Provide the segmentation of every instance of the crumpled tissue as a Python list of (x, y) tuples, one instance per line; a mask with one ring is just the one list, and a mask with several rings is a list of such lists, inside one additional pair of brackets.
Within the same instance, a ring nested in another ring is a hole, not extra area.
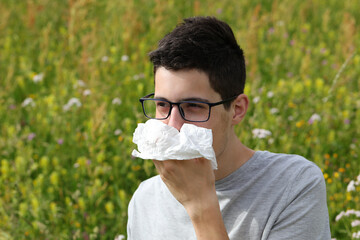
[(213, 139), (212, 136), (212, 130), (185, 123), (180, 130), (180, 132), (175, 128), (168, 125), (158, 120), (151, 119), (144, 123), (139, 123), (133, 135), (133, 142), (137, 144), (138, 150), (133, 150), (132, 155), (143, 159), (166, 160), (172, 159), (181, 160), (199, 158), (203, 157), (211, 161), (212, 168), (217, 170), (217, 165), (215, 153), (212, 146)]

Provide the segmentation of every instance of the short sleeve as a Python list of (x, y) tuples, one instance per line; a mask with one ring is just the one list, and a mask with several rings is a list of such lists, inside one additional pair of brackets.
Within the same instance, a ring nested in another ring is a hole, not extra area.
[(291, 239), (294, 240), (306, 240), (310, 239), (317, 240), (326, 240), (331, 239), (330, 232), (328, 212), (326, 198), (326, 188), (324, 179), (321, 171), (316, 165), (310, 164), (301, 171), (298, 174), (288, 186), (287, 204), (278, 217), (270, 232), (268, 239), (273, 240)]

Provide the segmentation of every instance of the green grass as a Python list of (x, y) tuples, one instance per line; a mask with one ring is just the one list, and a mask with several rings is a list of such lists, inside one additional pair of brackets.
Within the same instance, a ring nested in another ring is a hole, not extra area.
[[(184, 1), (136, 0), (132, 1), (78, 0), (31, 0), (25, 1), (1, 0), (0, 5), (0, 239), (112, 239), (119, 234), (126, 234), (127, 206), (132, 194), (141, 181), (155, 174), (151, 161), (132, 158), (132, 134), (138, 122), (144, 122), (138, 98), (153, 91), (152, 67), (146, 54), (155, 48), (161, 38), (185, 17), (197, 15), (212, 15), (226, 21), (232, 26), (239, 43), (245, 51), (248, 75), (246, 91), (252, 102), (246, 119), (236, 130), (241, 140), (254, 149), (300, 154), (315, 162), (323, 171), (327, 184), (328, 203), (332, 237), (339, 239), (350, 239), (360, 228), (351, 226), (351, 220), (357, 219), (353, 215), (335, 221), (336, 215), (348, 209), (360, 210), (359, 187), (353, 192), (346, 192), (347, 185), (359, 175), (360, 143), (360, 26), (360, 1), (286, 1), (234, 1)], [(255, 127), (270, 130), (272, 135), (264, 139), (253, 138), (252, 131)], [(65, 112), (64, 107), (72, 97), (82, 102), (80, 107), (73, 106)], [(35, 105), (22, 106), (26, 98), (31, 98)], [(312, 123), (308, 120), (315, 113), (321, 118)], [(121, 104), (112, 104), (115, 98), (121, 99)]]

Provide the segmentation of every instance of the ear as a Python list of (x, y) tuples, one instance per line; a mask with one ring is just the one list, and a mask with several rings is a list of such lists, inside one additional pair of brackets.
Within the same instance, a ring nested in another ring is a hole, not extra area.
[(249, 101), (248, 96), (244, 94), (241, 94), (233, 101), (232, 106), (232, 115), (233, 113), (232, 120), (232, 125), (236, 125), (240, 123), (246, 115), (249, 103)]

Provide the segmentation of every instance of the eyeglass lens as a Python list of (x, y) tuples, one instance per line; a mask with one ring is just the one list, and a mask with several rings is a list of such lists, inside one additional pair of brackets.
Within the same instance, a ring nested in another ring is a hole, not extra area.
[[(187, 102), (183, 102), (178, 105), (180, 113), (185, 120), (190, 121), (204, 121), (208, 120), (210, 108), (208, 104), (197, 102), (189, 101)], [(160, 100), (144, 100), (143, 103), (144, 111), (147, 117), (151, 118), (160, 119), (166, 119), (170, 114), (171, 109), (171, 105), (169, 102)]]

